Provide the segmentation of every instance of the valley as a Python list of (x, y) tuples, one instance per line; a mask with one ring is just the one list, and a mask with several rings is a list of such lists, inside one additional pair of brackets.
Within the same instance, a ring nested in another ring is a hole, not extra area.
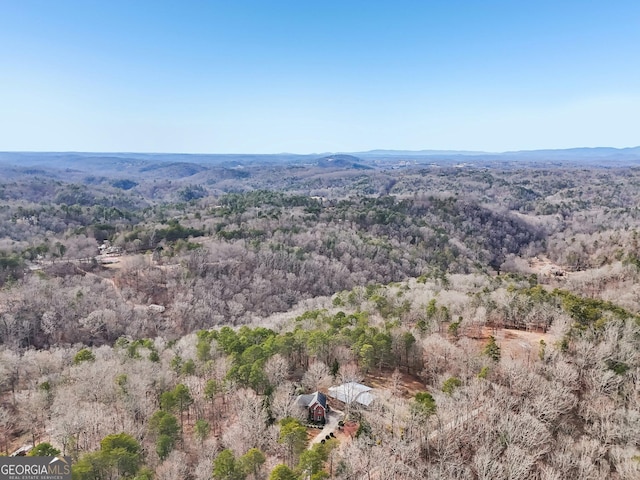
[[(213, 156), (130, 154), (0, 154), (0, 450), (6, 454), (42, 443), (74, 459), (74, 479), (123, 478), (170, 480), (290, 478), (396, 479), (427, 478), (484, 479), (636, 479), (640, 474), (640, 392), (638, 388), (640, 316), (640, 169), (633, 151), (601, 153), (626, 162), (608, 162), (588, 151), (487, 155), (439, 152), (371, 152), (351, 155)], [(307, 413), (296, 406), (296, 397), (350, 382), (371, 386), (375, 401), (366, 406), (328, 399), (328, 406), (345, 413), (344, 423), (326, 443), (308, 443), (320, 430), (308, 428)]]

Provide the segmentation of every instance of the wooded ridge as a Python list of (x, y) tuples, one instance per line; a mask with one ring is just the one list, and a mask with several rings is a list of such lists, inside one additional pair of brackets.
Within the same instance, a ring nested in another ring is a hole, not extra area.
[[(355, 157), (323, 155), (265, 162), (245, 157), (205, 160), (196, 156), (163, 159), (123, 154), (93, 156), (88, 167), (72, 154), (60, 154), (49, 164), (44, 155), (5, 154), (0, 183), (0, 450), (9, 455), (24, 445), (36, 445), (35, 454), (64, 454), (73, 457), (73, 479), (219, 479), (270, 478), (633, 479), (640, 478), (640, 359), (640, 248), (638, 244), (640, 166), (585, 168), (574, 163), (538, 164), (539, 154), (522, 166), (455, 163), (429, 156), (430, 163), (416, 162), (415, 156), (372, 152)], [(296, 397), (348, 382), (367, 384), (375, 399), (368, 407), (329, 400), (329, 406), (346, 414), (326, 443), (309, 444), (319, 430), (307, 428), (309, 413), (295, 406)]]

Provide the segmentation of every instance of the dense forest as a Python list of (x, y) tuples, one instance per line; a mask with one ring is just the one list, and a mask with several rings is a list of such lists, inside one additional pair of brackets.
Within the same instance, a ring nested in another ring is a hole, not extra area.
[[(6, 157), (0, 168), (0, 451), (7, 455), (28, 444), (36, 455), (64, 453), (73, 459), (73, 479), (395, 479), (640, 479), (640, 210), (640, 167), (583, 167), (572, 163), (406, 162), (343, 156), (256, 161), (239, 158), (213, 164), (190, 159), (159, 160), (102, 156), (85, 161), (40, 159), (33, 164)], [(296, 404), (297, 395), (355, 381), (371, 386), (375, 400), (368, 406), (328, 401), (342, 417), (329, 439), (313, 443), (319, 431)]]

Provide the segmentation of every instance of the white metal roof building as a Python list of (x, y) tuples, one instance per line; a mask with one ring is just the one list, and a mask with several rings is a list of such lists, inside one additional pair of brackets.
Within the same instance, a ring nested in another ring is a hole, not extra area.
[(371, 392), (371, 387), (355, 382), (350, 382), (337, 386), (328, 388), (328, 392), (329, 396), (338, 400), (346, 404), (351, 404), (354, 402), (365, 406), (369, 406), (373, 402), (374, 398), (373, 394)]

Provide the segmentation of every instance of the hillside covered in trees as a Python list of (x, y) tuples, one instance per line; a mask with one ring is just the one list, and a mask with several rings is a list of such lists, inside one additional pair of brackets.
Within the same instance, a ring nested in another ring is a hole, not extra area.
[[(9, 455), (23, 445), (35, 445), (40, 454), (62, 452), (72, 457), (74, 479), (367, 479), (640, 479), (640, 325), (639, 166), (583, 168), (573, 163), (532, 161), (517, 165), (483, 159), (475, 163), (346, 157), (269, 159), (128, 158), (100, 156), (84, 163), (72, 157), (20, 163), (5, 155), (0, 184), (0, 451)], [(326, 442), (311, 443), (318, 432), (295, 404), (297, 396), (349, 381), (372, 386), (375, 400), (369, 407), (328, 403), (344, 415)]]

